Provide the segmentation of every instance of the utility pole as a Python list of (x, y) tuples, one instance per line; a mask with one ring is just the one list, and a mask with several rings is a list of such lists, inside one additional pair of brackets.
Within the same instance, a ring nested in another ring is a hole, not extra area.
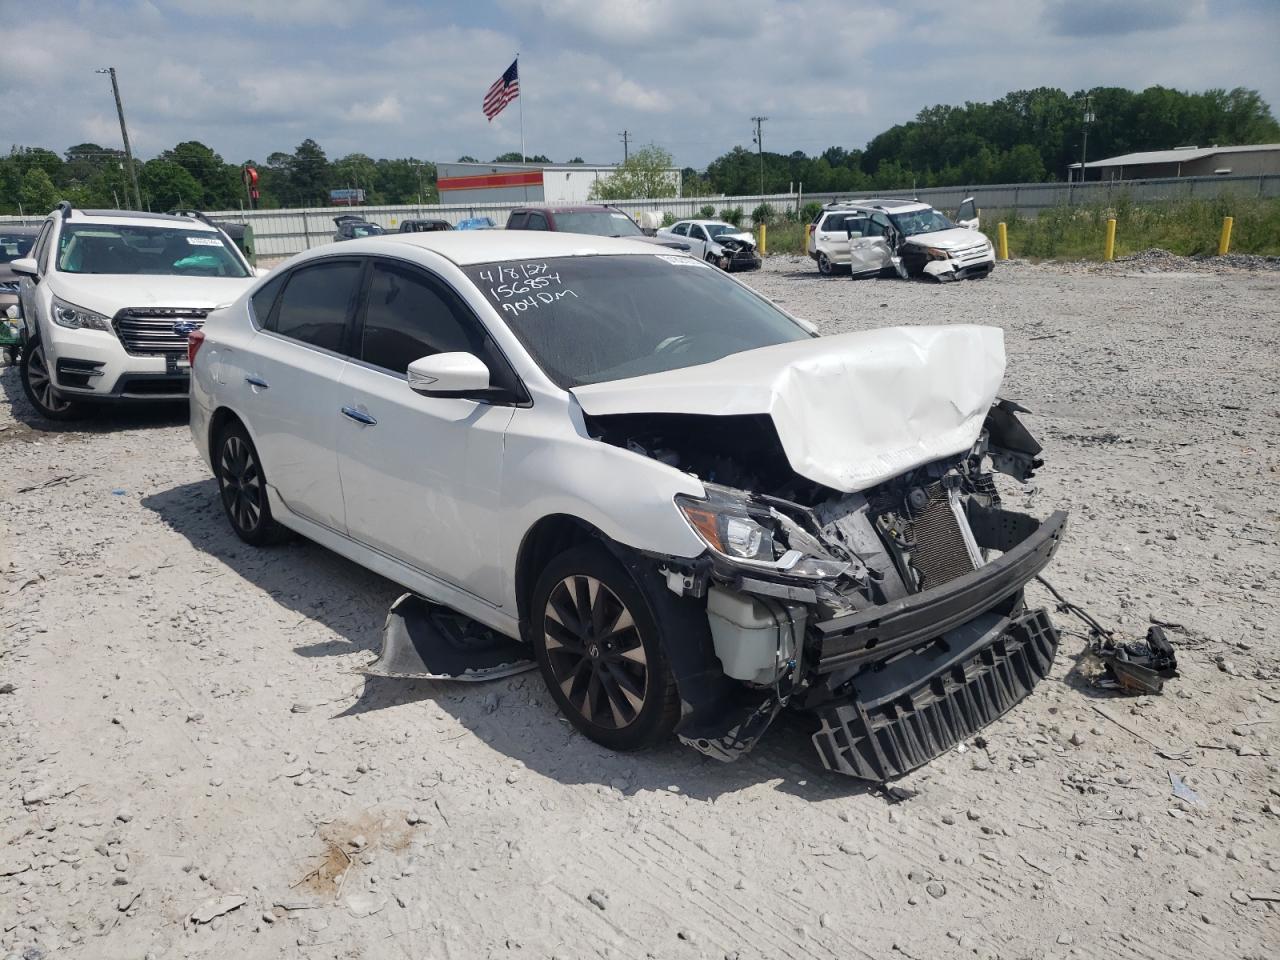
[(629, 131), (624, 129), (620, 135), (620, 139), (624, 147), (624, 163), (626, 163), (629, 158), (629, 144), (630, 136)]
[(136, 209), (142, 209), (142, 203), (135, 164), (132, 153), (118, 85), (116, 71), (114, 67), (95, 69), (97, 74), (109, 74), (121, 129), (123, 144), (130, 177), (136, 201)]
[(1085, 178), (1085, 166), (1087, 154), (1087, 148), (1088, 128), (1090, 123), (1094, 122), (1095, 116), (1091, 109), (1093, 96), (1087, 95), (1085, 97), (1082, 120), (1082, 149), (1079, 181), (1083, 182)]
[(758, 147), (758, 151), (760, 174), (760, 194), (763, 195), (765, 190), (764, 183), (763, 145), (762, 144), (762, 123), (770, 118), (759, 116), (755, 116), (750, 119), (756, 126), (756, 132), (754, 137), (754, 141)]

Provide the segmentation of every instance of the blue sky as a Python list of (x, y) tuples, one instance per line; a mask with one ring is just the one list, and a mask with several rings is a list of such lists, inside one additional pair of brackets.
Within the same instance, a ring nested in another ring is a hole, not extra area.
[(0, 150), (12, 143), (63, 148), (86, 140), (118, 146), (119, 134), (108, 82), (93, 66), (117, 66), (135, 150), (146, 158), (182, 139), (201, 139), (234, 163), (291, 148), (311, 136), (334, 158), (350, 152), (450, 161), (465, 153), (485, 159), (520, 146), (518, 102), (490, 124), (479, 111), (484, 92), (519, 50), (527, 148), (563, 161), (578, 154), (595, 163), (621, 160), (620, 131), (628, 129), (634, 143), (658, 142), (682, 164), (699, 167), (736, 144), (751, 146), (751, 115), (764, 115), (766, 149), (815, 152), (833, 143), (852, 148), (927, 105), (991, 99), (1013, 89), (1052, 85), (1074, 90), (1093, 85), (1257, 88), (1280, 113), (1280, 0), (910, 0), (902, 9), (861, 0), (734, 0), (730, 3), (666, 0), (486, 0), (441, 3), (369, 0), (0, 0)]

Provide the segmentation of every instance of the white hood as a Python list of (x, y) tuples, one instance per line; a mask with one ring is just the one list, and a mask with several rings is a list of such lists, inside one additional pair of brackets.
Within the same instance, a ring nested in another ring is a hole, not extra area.
[(221, 278), (141, 275), (93, 274), (75, 274), (59, 272), (51, 276), (53, 294), (63, 300), (110, 317), (125, 307), (153, 306), (211, 308), (229, 304), (255, 282), (256, 277), (238, 278)]
[(929, 462), (966, 451), (975, 443), (1002, 380), (1005, 356), (1002, 329), (971, 325), (890, 328), (811, 339), (738, 353), (705, 365), (575, 388), (571, 391), (587, 415), (654, 413), (726, 415), (770, 414), (791, 467), (803, 477), (845, 493), (865, 489)]
[(987, 237), (978, 231), (966, 228), (957, 227), (941, 231), (915, 235), (905, 238), (905, 242), (925, 246), (951, 251), (970, 247), (983, 243), (989, 242)]

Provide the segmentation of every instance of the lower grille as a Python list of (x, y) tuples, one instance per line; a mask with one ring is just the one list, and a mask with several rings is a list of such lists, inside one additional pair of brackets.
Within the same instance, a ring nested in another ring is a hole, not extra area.
[(880, 669), (870, 667), (852, 681), (855, 692), (850, 700), (818, 708), (822, 728), (811, 738), (826, 768), (866, 780), (886, 781), (925, 764), (996, 720), (1023, 699), (1050, 671), (1058, 645), (1058, 633), (1046, 611), (1038, 608), (1012, 619), (986, 614), (944, 636), (944, 643), (898, 659)]
[(921, 576), (920, 589), (925, 590), (941, 585), (974, 570), (975, 566), (967, 547), (947, 490), (940, 484), (933, 484), (925, 490), (928, 497), (926, 505), (912, 516), (912, 536), (915, 542), (911, 562)]
[(128, 308), (119, 312), (113, 322), (114, 329), (127, 353), (137, 356), (149, 356), (186, 352), (190, 332), (201, 328), (209, 310), (200, 308), (144, 307), (140, 308)]

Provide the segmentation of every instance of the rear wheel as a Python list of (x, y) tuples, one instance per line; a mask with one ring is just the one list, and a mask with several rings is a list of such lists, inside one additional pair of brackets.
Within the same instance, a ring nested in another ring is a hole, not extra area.
[(679, 702), (675, 682), (661, 645), (658, 626), (634, 581), (613, 556), (597, 543), (572, 548), (550, 561), (533, 591), (530, 619), (535, 655), (552, 696), (568, 719), (589, 738), (613, 750), (634, 750), (657, 743), (669, 738), (679, 718)]
[(214, 466), (221, 501), (226, 515), (237, 535), (245, 542), (255, 546), (262, 546), (281, 541), (287, 537), (287, 531), (273, 519), (266, 489), (266, 481), (256, 449), (242, 424), (234, 421), (220, 432), (214, 448)]
[(84, 418), (90, 411), (86, 405), (66, 398), (55, 389), (46, 354), (40, 339), (31, 339), (21, 353), (20, 364), (20, 377), (25, 395), (40, 416), (56, 421), (67, 421)]
[(818, 271), (825, 276), (830, 276), (834, 274), (835, 266), (826, 253), (820, 252), (817, 258)]

